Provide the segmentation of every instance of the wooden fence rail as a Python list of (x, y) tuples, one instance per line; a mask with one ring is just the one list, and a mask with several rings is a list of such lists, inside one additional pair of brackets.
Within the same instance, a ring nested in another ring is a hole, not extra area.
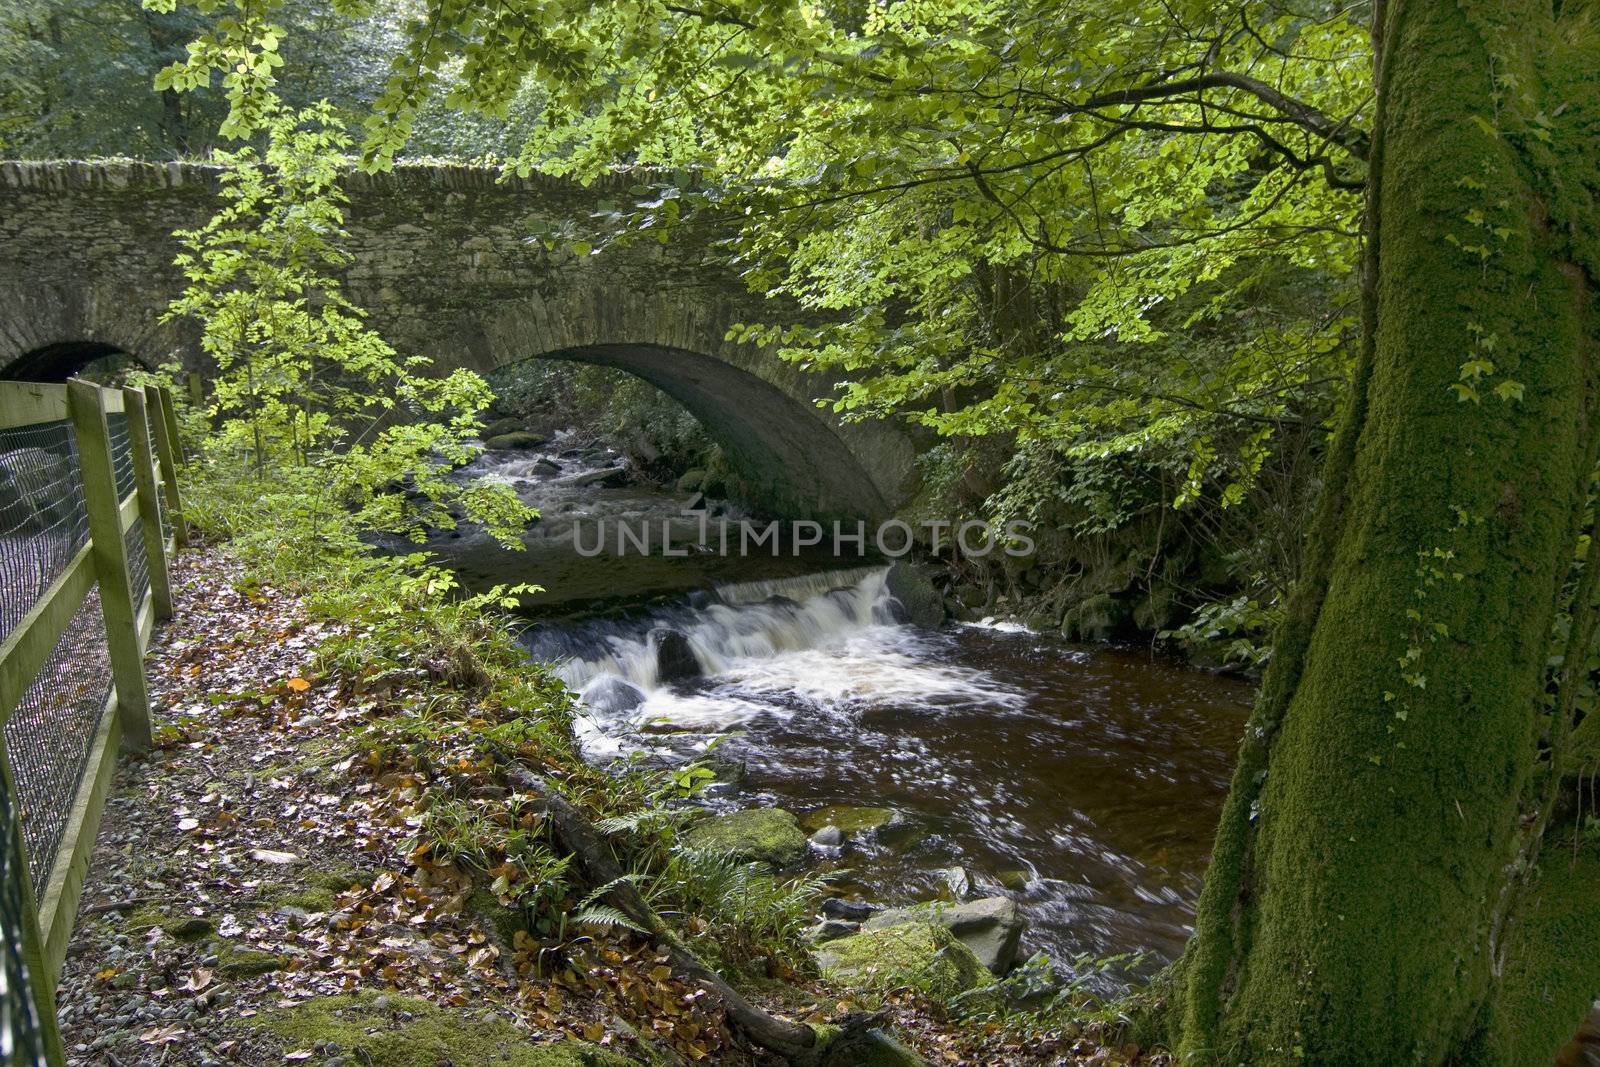
[[(27, 984), (37, 1016), (34, 1041), (47, 1064), (63, 1064), (64, 1054), (53, 998), (118, 752), (143, 750), (151, 744), (151, 722), (143, 659), (156, 623), (172, 616), (172, 602), (166, 562), (187, 539), (176, 473), (182, 458), (170, 392), (156, 387), (111, 389), (76, 380), (65, 385), (0, 382), (0, 434), (29, 428), (69, 426), (89, 537), (0, 641), (0, 784), (4, 787), (11, 855), (0, 857), (0, 867), (15, 884), (0, 886), (20, 899), (20, 916), (5, 918), (17, 924)], [(85, 751), (51, 752), (51, 758), (82, 763), (73, 795), (61, 798), (63, 826), (52, 856), (29, 856), (23, 828), (31, 813), (21, 794), (6, 729), (87, 600), (97, 590), (110, 669), (109, 694), (99, 712)], [(145, 560), (137, 582), (130, 560), (130, 539)], [(110, 419), (125, 418), (127, 444), (111, 432)], [(131, 466), (131, 490), (119, 493), (119, 473)], [(24, 992), (9, 983), (0, 974), (0, 985), (13, 997)], [(0, 467), (24, 450), (0, 454)], [(3, 588), (0, 596), (33, 595)]]

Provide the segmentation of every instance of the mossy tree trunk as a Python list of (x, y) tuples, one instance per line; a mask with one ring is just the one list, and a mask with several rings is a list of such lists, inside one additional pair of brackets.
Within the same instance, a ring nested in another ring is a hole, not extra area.
[[(1592, 199), (1600, 182), (1600, 108), (1596, 104), (1596, 33), (1587, 10), (1478, 0), (1393, 0), (1374, 14), (1379, 89), (1368, 203), (1367, 338), (1344, 423), (1335, 440), (1301, 582), (1290, 607), (1223, 815), (1192, 945), (1174, 975), (1176, 1039), (1188, 1058), (1200, 1063), (1439, 1064), (1481, 1057), (1506, 968), (1508, 913), (1528, 896), (1513, 891), (1534, 854), (1524, 834), (1540, 796), (1547, 660), (1595, 460), (1597, 213)], [(1560, 1034), (1540, 1033), (1511, 1063), (1547, 1063)], [(1579, 989), (1566, 1027), (1569, 1034), (1597, 989)]]

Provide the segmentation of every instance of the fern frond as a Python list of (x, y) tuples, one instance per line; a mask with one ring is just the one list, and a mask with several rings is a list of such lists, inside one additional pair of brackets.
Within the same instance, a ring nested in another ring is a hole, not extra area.
[(577, 910), (582, 911), (594, 905), (610, 892), (622, 884), (636, 882), (644, 878), (644, 874), (637, 872), (623, 875), (595, 889), (580, 902)]
[(641, 934), (649, 933), (617, 908), (602, 904), (593, 904), (581, 908), (571, 914), (570, 919), (573, 923), (606, 928), (623, 928)]

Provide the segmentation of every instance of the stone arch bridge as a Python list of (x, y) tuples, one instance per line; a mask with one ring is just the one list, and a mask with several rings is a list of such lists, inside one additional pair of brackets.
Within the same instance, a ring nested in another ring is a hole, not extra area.
[[(541, 176), (501, 182), (496, 171), (462, 166), (405, 165), (381, 175), (350, 174), (345, 178), (354, 263), (346, 275), (349, 292), (397, 349), (429, 356), (442, 371), (463, 367), (483, 372), (526, 358), (562, 358), (619, 367), (661, 388), (699, 418), (768, 507), (779, 514), (879, 518), (906, 501), (914, 485), (913, 448), (900, 430), (885, 423), (842, 423), (812, 402), (832, 392), (834, 383), (779, 360), (772, 352), (724, 340), (733, 322), (772, 320), (777, 306), (749, 293), (743, 283), (708, 253), (711, 235), (689, 233), (665, 246), (647, 242), (582, 258), (526, 238), (556, 218), (584, 218), (630, 183), (624, 174), (586, 187)], [(205, 370), (187, 332), (156, 321), (181, 284), (172, 231), (202, 223), (216, 203), (216, 170), (192, 163), (0, 163), (0, 378), (62, 380), (98, 356), (124, 351), (151, 365), (177, 357), (189, 368)]]

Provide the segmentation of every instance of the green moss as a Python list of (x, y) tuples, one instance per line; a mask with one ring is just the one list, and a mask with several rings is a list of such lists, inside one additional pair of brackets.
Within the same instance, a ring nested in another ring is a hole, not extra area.
[(502, 1018), (460, 1015), (415, 998), (369, 993), (320, 998), (247, 1020), (247, 1024), (264, 1028), (280, 1038), (290, 1050), (325, 1048), (329, 1056), (349, 1057), (370, 1067), (435, 1067), (442, 1063), (476, 1067), (626, 1067), (628, 1060), (593, 1046), (571, 1041), (551, 1045), (535, 1043)]
[(1600, 770), (1600, 714), (1589, 714), (1573, 730), (1568, 738), (1563, 769), (1563, 774), (1590, 777)]
[(974, 954), (946, 928), (923, 922), (911, 922), (867, 931), (828, 943), (816, 957), (825, 977), (852, 988), (881, 993), (908, 986), (937, 1001), (947, 1001), (969, 990), (994, 984), (995, 980)]
[(898, 815), (893, 809), (878, 807), (864, 807), (841, 805), (832, 805), (809, 812), (802, 818), (801, 825), (807, 830), (813, 832), (831, 824), (847, 834), (858, 834), (888, 826), (897, 820)]
[(141, 932), (157, 926), (165, 927), (171, 919), (165, 912), (153, 905), (146, 905), (124, 912), (122, 916), (122, 926), (127, 933)]
[(779, 868), (794, 864), (804, 857), (808, 847), (805, 835), (799, 830), (795, 816), (780, 809), (751, 809), (732, 813), (701, 821), (684, 835), (683, 846), (691, 850), (724, 854), (741, 862), (760, 862)]
[(123, 929), (130, 934), (139, 933), (158, 927), (179, 941), (199, 941), (212, 933), (214, 928), (210, 920), (200, 916), (167, 913), (155, 905), (145, 905), (126, 913), (122, 920)]
[(359, 884), (365, 886), (368, 882), (368, 878), (359, 868), (346, 864), (338, 864), (327, 869), (313, 871), (306, 875), (306, 882), (314, 887), (327, 890), (336, 894), (342, 893)]
[(324, 869), (306, 871), (302, 877), (303, 886), (282, 890), (267, 897), (263, 910), (270, 911), (285, 907), (294, 907), (309, 912), (325, 912), (337, 909), (337, 897), (354, 886), (366, 884), (366, 876), (355, 867), (340, 863)]
[(522, 911), (502, 905), (491, 891), (480, 887), (472, 893), (467, 902), (467, 909), (488, 923), (507, 946), (513, 944), (518, 931), (526, 929), (526, 923)]
[[(1483, 1018), (1499, 980), (1491, 945), (1537, 757), (1552, 624), (1568, 574), (1593, 467), (1593, 363), (1571, 353), (1593, 351), (1592, 291), (1573, 280), (1570, 222), (1550, 217), (1544, 168), (1521, 144), (1529, 112), (1563, 100), (1515, 68), (1531, 57), (1564, 53), (1550, 10), (1470, 2), (1387, 6), (1375, 35), (1385, 46), (1370, 193), (1374, 210), (1364, 352), (1310, 541), (1222, 818), (1187, 957), (1179, 1060), (1235, 1063), (1452, 1063)], [(1464, 359), (1490, 348), (1496, 373), (1479, 405), (1452, 396)], [(1469, 252), (1462, 219), (1479, 217), (1494, 236), (1482, 256)], [(1487, 390), (1510, 379), (1524, 400), (1501, 404)], [(1503, 112), (1492, 104), (1504, 84), (1528, 85)], [(1568, 116), (1562, 128), (1593, 130), (1593, 119)], [(1593, 233), (1592, 206), (1581, 232)]]
[(927, 1067), (928, 1061), (883, 1031), (867, 1030), (845, 1036), (836, 1026), (816, 1026), (821, 1067)]
[(1128, 618), (1127, 608), (1118, 598), (1108, 593), (1100, 593), (1087, 598), (1064, 613), (1061, 623), (1062, 632), (1068, 639), (1087, 641), (1104, 641), (1112, 639)]
[(297, 890), (292, 890), (273, 895), (268, 902), (268, 910), (286, 907), (296, 907), (308, 912), (327, 912), (335, 909), (337, 895), (334, 891), (321, 887), (313, 886)]
[(1600, 861), (1588, 846), (1576, 857), (1554, 840), (1547, 845), (1537, 879), (1526, 896), (1508, 935), (1507, 962), (1485, 1027), (1471, 1053), (1457, 1061), (1465, 1065), (1550, 1064), (1589, 1013), (1596, 990), (1600, 990), (1600, 956), (1594, 949), (1600, 942)]
[(218, 951), (217, 972), (229, 977), (251, 977), (279, 970), (284, 965), (281, 957), (262, 951), (234, 949), (224, 944)]
[(1029, 871), (1018, 869), (1009, 869), (997, 872), (996, 878), (1004, 888), (1018, 892), (1026, 890), (1030, 881)]

